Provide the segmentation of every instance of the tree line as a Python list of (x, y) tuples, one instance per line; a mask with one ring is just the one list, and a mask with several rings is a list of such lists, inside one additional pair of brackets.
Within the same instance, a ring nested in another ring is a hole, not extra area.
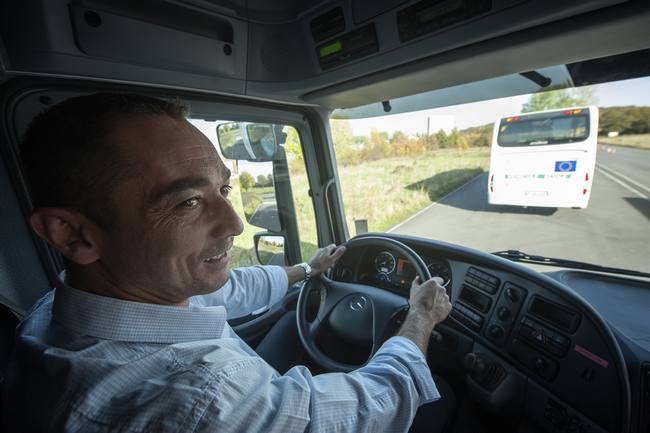
[(338, 163), (345, 166), (386, 158), (418, 155), (423, 152), (444, 149), (454, 149), (465, 150), (471, 147), (488, 147), (491, 141), (492, 125), (486, 125), (462, 130), (454, 129), (447, 134), (443, 129), (431, 134), (424, 134), (408, 135), (402, 131), (396, 131), (391, 134), (372, 128), (367, 136), (354, 136), (349, 121), (345, 120), (332, 120), (330, 124)]
[[(650, 107), (644, 106), (616, 106), (599, 108), (599, 135), (605, 135), (610, 132), (617, 132), (622, 135), (650, 133)], [(566, 89), (541, 92), (531, 95), (530, 99), (522, 107), (522, 113), (579, 106), (598, 105), (598, 101), (594, 93), (593, 87), (583, 87), (579, 88)]]
[(650, 133), (650, 107), (626, 106), (620, 107), (604, 107), (599, 109), (599, 135), (605, 135), (610, 132), (617, 132), (621, 135), (636, 134), (646, 134)]
[(239, 180), (241, 188), (246, 191), (254, 187), (268, 187), (273, 186), (273, 178), (272, 174), (265, 175), (259, 174), (256, 179), (250, 172), (244, 171), (239, 174)]

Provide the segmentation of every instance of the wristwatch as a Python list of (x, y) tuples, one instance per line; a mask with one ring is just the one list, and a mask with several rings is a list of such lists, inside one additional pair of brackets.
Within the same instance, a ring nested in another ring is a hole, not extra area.
[(297, 264), (296, 266), (303, 268), (303, 269), (305, 273), (305, 277), (303, 280), (303, 281), (307, 281), (311, 276), (312, 272), (312, 268), (311, 267), (308, 263), (304, 262)]

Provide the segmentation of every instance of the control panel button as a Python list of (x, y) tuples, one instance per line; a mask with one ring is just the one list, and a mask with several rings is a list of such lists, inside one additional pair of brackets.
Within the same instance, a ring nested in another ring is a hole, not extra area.
[(451, 314), (453, 318), (457, 320), (474, 331), (479, 332), (482, 326), (483, 320), (482, 317), (468, 308), (457, 302), (453, 307)]
[(515, 339), (510, 346), (510, 352), (514, 358), (518, 360), (541, 377), (549, 381), (553, 380), (557, 373), (559, 367), (557, 362), (543, 354), (519, 339)]
[(504, 331), (503, 328), (497, 325), (491, 325), (488, 330), (488, 334), (491, 339), (495, 339), (495, 340), (499, 339), (504, 335)]
[(515, 303), (519, 300), (519, 296), (517, 292), (512, 287), (508, 287), (505, 291), (505, 296), (510, 302)]
[(497, 317), (502, 321), (507, 321), (511, 316), (511, 310), (506, 307), (503, 306), (498, 308), (497, 313)]
[(526, 317), (521, 320), (521, 326), (519, 330), (519, 336), (550, 353), (558, 357), (562, 357), (566, 355), (570, 346), (570, 341), (567, 337), (552, 330), (543, 325), (536, 322)]
[(546, 361), (541, 357), (538, 357), (534, 359), (534, 369), (539, 372), (543, 372), (547, 365)]

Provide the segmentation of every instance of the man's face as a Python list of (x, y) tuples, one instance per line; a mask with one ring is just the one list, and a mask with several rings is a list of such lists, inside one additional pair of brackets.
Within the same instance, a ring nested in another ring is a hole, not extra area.
[(125, 180), (113, 191), (110, 200), (115, 216), (114, 228), (101, 241), (101, 263), (110, 283), (129, 293), (166, 303), (180, 302), (190, 296), (212, 292), (223, 285), (228, 279), (228, 252), (235, 236), (242, 232), (243, 226), (228, 199), (230, 173), (221, 160), (211, 142), (188, 122), (164, 116), (139, 116), (119, 125), (113, 136), (123, 157), (129, 162), (133, 162), (136, 175)]

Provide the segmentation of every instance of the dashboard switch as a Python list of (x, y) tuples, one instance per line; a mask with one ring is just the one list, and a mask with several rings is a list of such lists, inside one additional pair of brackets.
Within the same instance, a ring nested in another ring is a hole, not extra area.
[(488, 326), (486, 328), (485, 335), (493, 343), (500, 346), (505, 346), (515, 324), (516, 319), (523, 304), (527, 293), (526, 289), (506, 281), (498, 299)]
[(563, 430), (567, 422), (568, 414), (566, 409), (558, 403), (552, 400), (548, 400), (545, 410), (544, 416), (546, 420), (550, 422), (555, 428), (559, 430)]
[(467, 353), (464, 357), (463, 362), (466, 369), (468, 373), (472, 376), (481, 376), (484, 372), (486, 367), (485, 363), (481, 357), (474, 353)]
[(543, 371), (546, 367), (547, 363), (546, 362), (543, 358), (539, 357), (536, 357), (534, 361), (534, 369), (539, 372), (543, 372)]
[(505, 296), (510, 302), (515, 303), (519, 300), (519, 296), (517, 292), (511, 287), (507, 287), (505, 291)]
[(498, 325), (491, 325), (488, 330), (488, 334), (491, 339), (499, 339), (504, 335), (504, 331), (503, 328)]
[(501, 306), (497, 311), (497, 317), (502, 321), (507, 321), (511, 316), (511, 311), (507, 307)]
[(525, 365), (540, 376), (548, 381), (552, 381), (556, 377), (559, 366), (557, 362), (543, 354), (521, 340), (516, 338), (510, 346), (510, 352), (513, 357)]

